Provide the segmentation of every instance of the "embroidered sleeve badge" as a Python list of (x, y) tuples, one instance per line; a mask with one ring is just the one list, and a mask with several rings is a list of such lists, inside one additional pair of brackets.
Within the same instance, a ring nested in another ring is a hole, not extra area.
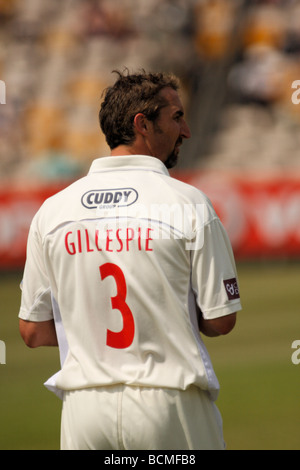
[(232, 279), (223, 280), (228, 299), (229, 300), (239, 299), (240, 297), (239, 289), (236, 278), (230, 278)]

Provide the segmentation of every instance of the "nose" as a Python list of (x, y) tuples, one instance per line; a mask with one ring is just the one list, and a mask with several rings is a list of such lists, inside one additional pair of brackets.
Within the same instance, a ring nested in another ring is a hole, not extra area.
[(189, 139), (191, 137), (191, 133), (189, 128), (185, 120), (183, 120), (181, 128), (181, 137), (186, 138), (184, 139)]

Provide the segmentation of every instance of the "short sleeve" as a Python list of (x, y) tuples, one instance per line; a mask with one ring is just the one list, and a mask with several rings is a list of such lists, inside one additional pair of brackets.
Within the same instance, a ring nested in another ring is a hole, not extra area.
[(51, 320), (53, 317), (51, 295), (51, 291), (48, 277), (44, 262), (42, 241), (37, 228), (37, 221), (35, 216), (30, 227), (27, 243), (27, 248), (26, 261), (22, 281), (20, 286), (22, 291), (20, 311), (19, 312), (19, 318), (25, 320), (38, 322)]
[(191, 256), (192, 270), (191, 277), (192, 286), (196, 299), (198, 305), (205, 319), (212, 319), (224, 316), (241, 310), (240, 298), (236, 267), (232, 248), (227, 234), (222, 224), (217, 216), (206, 224), (198, 235), (201, 239), (201, 248), (192, 251)]

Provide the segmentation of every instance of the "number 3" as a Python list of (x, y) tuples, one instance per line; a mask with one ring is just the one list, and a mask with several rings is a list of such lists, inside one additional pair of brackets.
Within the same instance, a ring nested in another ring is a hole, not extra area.
[(111, 298), (111, 302), (112, 308), (120, 311), (123, 318), (123, 329), (118, 332), (114, 332), (108, 329), (107, 332), (106, 344), (112, 348), (123, 349), (128, 347), (133, 343), (135, 329), (134, 320), (132, 313), (126, 302), (127, 288), (125, 278), (122, 269), (113, 263), (106, 263), (99, 267), (101, 279), (103, 280), (109, 276), (113, 276), (117, 287), (117, 295)]

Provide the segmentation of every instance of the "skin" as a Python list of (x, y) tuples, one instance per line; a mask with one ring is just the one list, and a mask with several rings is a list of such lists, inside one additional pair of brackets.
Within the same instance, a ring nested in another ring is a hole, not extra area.
[[(157, 158), (163, 162), (167, 168), (171, 168), (176, 165), (179, 155), (180, 147), (184, 139), (190, 138), (191, 134), (188, 125), (185, 123), (183, 105), (177, 92), (171, 88), (164, 88), (160, 93), (167, 100), (168, 105), (162, 108), (160, 115), (155, 123), (146, 119), (142, 113), (138, 113), (134, 118), (135, 140), (130, 146), (121, 145), (111, 151), (111, 156), (136, 155), (147, 155)], [(29, 347), (34, 348), (42, 346), (58, 346), (55, 328), (53, 320), (42, 322), (35, 322), (25, 321), (20, 319), (19, 322), (20, 333), (25, 343)], [(204, 320), (200, 310), (198, 316), (199, 329), (206, 336), (213, 337), (227, 334), (234, 328), (236, 321), (236, 313), (211, 320)]]
[(19, 328), (21, 336), (27, 346), (31, 348), (36, 348), (42, 346), (58, 346), (57, 338), (56, 333), (54, 322), (53, 320), (42, 322), (35, 322), (27, 321), (20, 319), (19, 322)]
[(138, 154), (152, 156), (159, 159), (169, 168), (176, 165), (179, 154), (179, 150), (183, 140), (192, 137), (189, 128), (184, 119), (184, 111), (181, 101), (177, 92), (171, 88), (165, 88), (160, 93), (166, 99), (169, 104), (162, 109), (159, 117), (155, 123), (147, 119), (142, 113), (138, 113), (135, 117), (134, 122), (136, 140), (130, 145), (121, 145), (111, 151), (111, 156), (130, 155)]

